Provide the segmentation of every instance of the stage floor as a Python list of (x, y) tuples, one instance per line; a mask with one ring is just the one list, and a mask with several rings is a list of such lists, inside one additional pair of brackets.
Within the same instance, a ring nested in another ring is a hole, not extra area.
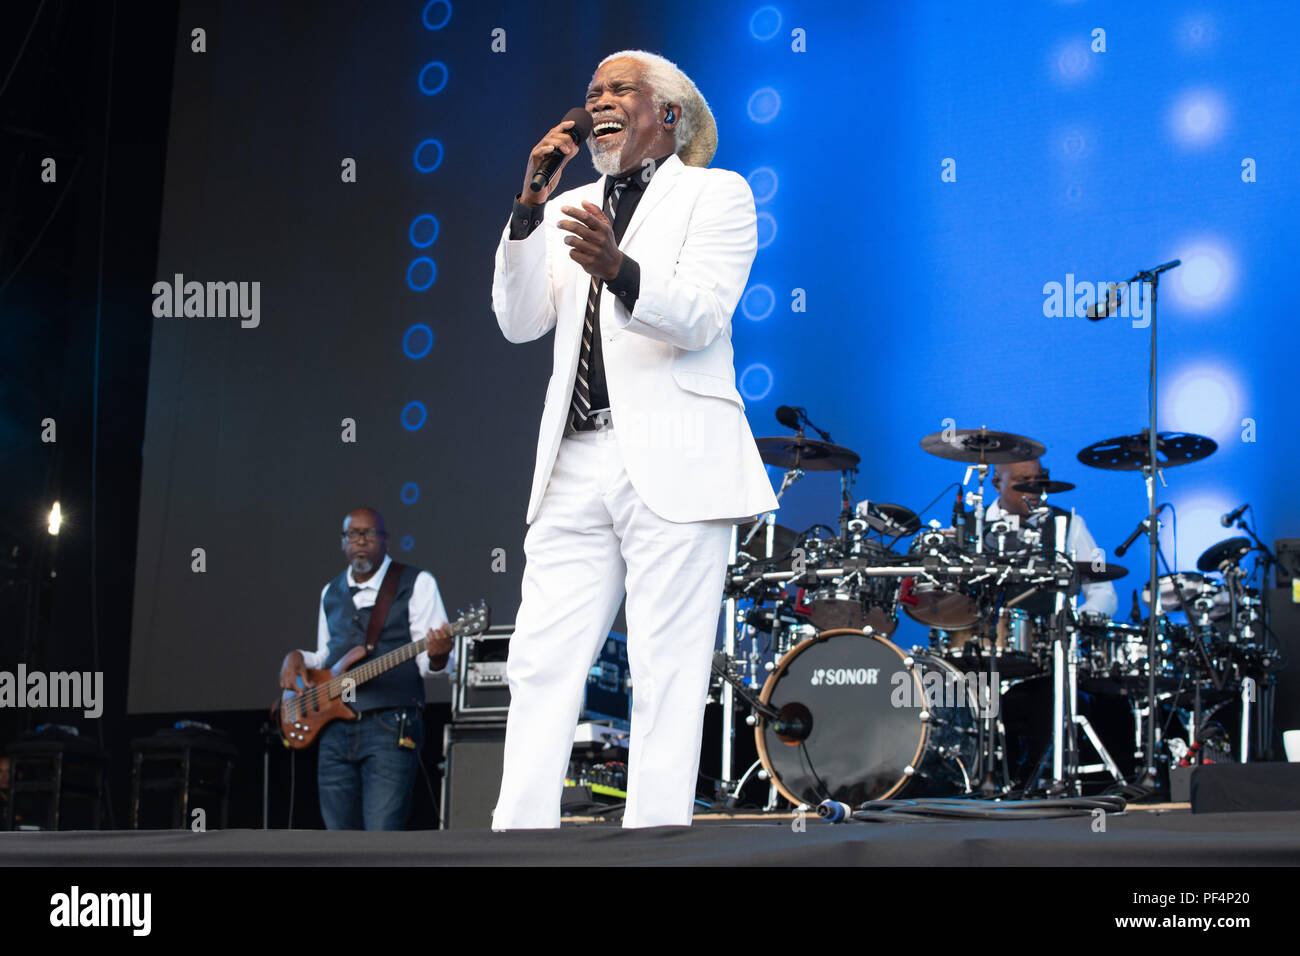
[(627, 866), (631, 865), (710, 866), (1257, 866), (1300, 865), (1300, 812), (1193, 814), (1186, 811), (1132, 811), (1106, 816), (1104, 832), (1095, 832), (1090, 817), (1045, 820), (827, 824), (812, 816), (801, 831), (787, 818), (712, 820), (687, 828), (628, 830), (604, 824), (567, 825), (561, 830), (496, 833), (479, 830), (373, 833), (288, 830), (4, 832), (0, 834), (0, 866), (336, 866), (340, 864), (420, 866)]

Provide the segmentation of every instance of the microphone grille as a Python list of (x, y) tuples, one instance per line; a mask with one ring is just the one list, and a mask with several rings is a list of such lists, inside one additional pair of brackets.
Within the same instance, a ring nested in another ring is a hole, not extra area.
[(573, 121), (574, 125), (568, 131), (578, 144), (582, 143), (590, 134), (593, 128), (593, 121), (591, 115), (585, 108), (575, 107), (565, 114), (563, 121)]

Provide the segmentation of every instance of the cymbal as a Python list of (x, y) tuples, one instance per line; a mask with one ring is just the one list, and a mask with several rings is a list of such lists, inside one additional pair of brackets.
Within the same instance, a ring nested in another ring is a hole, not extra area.
[[(738, 525), (738, 537), (737, 541), (739, 553), (755, 559), (763, 559), (766, 549), (766, 529), (761, 527), (746, 546), (745, 539), (753, 527), (752, 523), (745, 522)], [(773, 557), (785, 556), (794, 548), (799, 538), (798, 534), (788, 527), (778, 524), (773, 524)]]
[(904, 506), (891, 503), (878, 503), (874, 502), (869, 505), (867, 514), (858, 514), (868, 526), (883, 535), (893, 537), (902, 537), (912, 535), (921, 528), (921, 520), (915, 512)]
[(921, 448), (929, 453), (945, 459), (978, 464), (1006, 464), (1037, 459), (1045, 453), (1045, 446), (1027, 437), (980, 428), (970, 429), (945, 430), (925, 436), (921, 441)]
[(1092, 582), (1111, 581), (1124, 577), (1129, 573), (1128, 569), (1120, 565), (1106, 562), (1101, 569), (1094, 569), (1091, 562), (1081, 561), (1076, 561), (1075, 566), (1083, 580)]
[(835, 471), (855, 468), (860, 462), (860, 456), (848, 448), (821, 441), (800, 436), (782, 437), (763, 437), (755, 439), (762, 461), (766, 464), (786, 469), (799, 468), (810, 471), (815, 470)]
[[(1148, 429), (1138, 434), (1118, 437), (1097, 442), (1080, 451), (1076, 457), (1085, 465), (1110, 470), (1141, 470), (1148, 465)], [(1157, 455), (1159, 467), (1168, 468), (1201, 460), (1212, 454), (1218, 447), (1215, 441), (1205, 436), (1178, 432), (1160, 432), (1157, 437)]]
[(1012, 484), (1012, 489), (1019, 492), (1036, 495), (1049, 494), (1056, 494), (1076, 489), (1076, 485), (1072, 483), (1063, 481), (1055, 481), (1048, 479), (1034, 479)]
[(1236, 564), (1252, 549), (1251, 540), (1245, 537), (1233, 537), (1219, 542), (1204, 551), (1198, 559), (1197, 566), (1198, 570), (1205, 572), (1213, 572), (1220, 571), (1225, 563)]

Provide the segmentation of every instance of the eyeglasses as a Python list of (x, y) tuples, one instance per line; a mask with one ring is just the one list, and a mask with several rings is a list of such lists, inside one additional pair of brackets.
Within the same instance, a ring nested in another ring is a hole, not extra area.
[(354, 543), (378, 538), (386, 536), (386, 532), (375, 529), (355, 529), (342, 533), (341, 537), (346, 540)]

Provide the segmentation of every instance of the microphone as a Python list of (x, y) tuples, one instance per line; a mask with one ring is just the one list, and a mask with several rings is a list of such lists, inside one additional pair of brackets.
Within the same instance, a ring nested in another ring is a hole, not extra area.
[(1248, 502), (1221, 516), (1220, 522), (1223, 527), (1231, 527), (1249, 507)]
[(1116, 557), (1122, 557), (1138, 538), (1149, 529), (1149, 519), (1144, 518), (1134, 530), (1115, 551)]
[(777, 421), (781, 424), (793, 430), (798, 431), (801, 427), (801, 415), (802, 409), (794, 407), (782, 405), (777, 408), (775, 413)]
[(1137, 590), (1135, 588), (1132, 592), (1130, 616), (1129, 615), (1130, 622), (1135, 624), (1140, 623), (1142, 619)]
[(1111, 315), (1119, 307), (1124, 287), (1120, 284), (1110, 283), (1105, 297), (1098, 300), (1085, 312), (1085, 317), (1092, 321), (1099, 321)]
[[(565, 154), (556, 147), (544, 160), (531, 179), (529, 187), (532, 192), (539, 192), (549, 184), (551, 179), (565, 160)], [(580, 145), (591, 133), (593, 126), (592, 116), (584, 108), (576, 107), (567, 112), (561, 122), (573, 120), (575, 125), (564, 131), (572, 138), (575, 145)]]

